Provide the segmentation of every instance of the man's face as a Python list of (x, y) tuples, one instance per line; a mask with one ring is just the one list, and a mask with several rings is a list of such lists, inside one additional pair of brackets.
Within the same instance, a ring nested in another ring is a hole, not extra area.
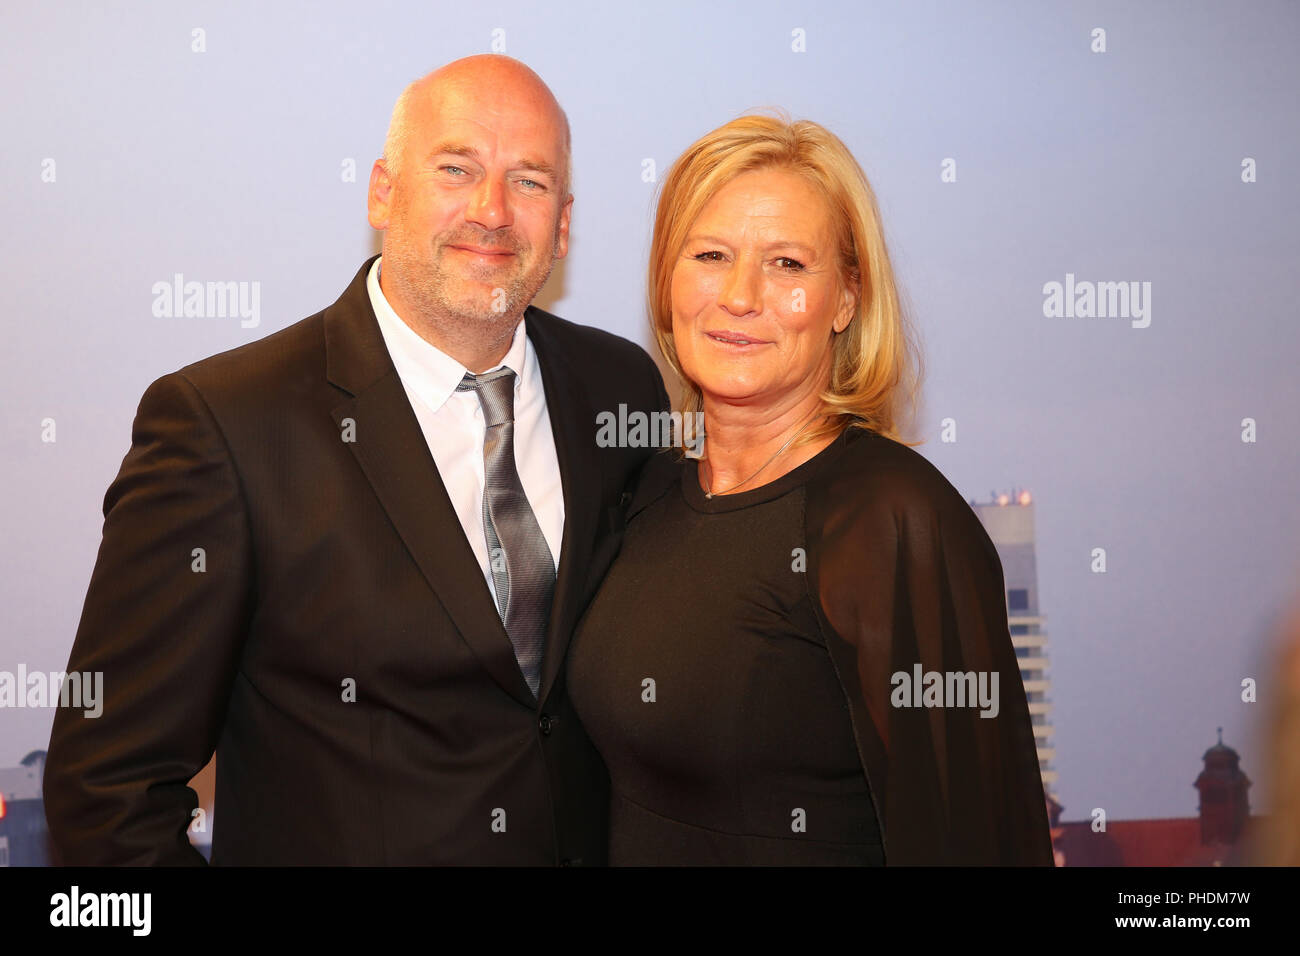
[(386, 230), (383, 245), (383, 285), (400, 315), (492, 324), (511, 329), (549, 276), (555, 260), (566, 255), (571, 201), (562, 182), (565, 144), (561, 121), (536, 90), (467, 77), (445, 82), (418, 99), (400, 168), (394, 180), (381, 160), (372, 172), (369, 205), (371, 225)]

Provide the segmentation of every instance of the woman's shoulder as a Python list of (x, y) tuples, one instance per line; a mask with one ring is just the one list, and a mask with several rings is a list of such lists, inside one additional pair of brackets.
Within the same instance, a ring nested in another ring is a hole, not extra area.
[(952, 531), (966, 531), (978, 538), (984, 537), (983, 527), (970, 504), (933, 463), (912, 447), (863, 427), (852, 427), (840, 438), (846, 444), (840, 456), (809, 485), (808, 512), (810, 523), (827, 531), (857, 529), (874, 535), (890, 527), (900, 534), (929, 533), (941, 523)]
[(844, 450), (821, 476), (819, 491), (830, 491), (863, 502), (891, 503), (916, 507), (937, 507), (949, 505), (953, 502), (965, 503), (960, 494), (936, 466), (912, 447), (863, 427), (850, 427), (843, 436)]

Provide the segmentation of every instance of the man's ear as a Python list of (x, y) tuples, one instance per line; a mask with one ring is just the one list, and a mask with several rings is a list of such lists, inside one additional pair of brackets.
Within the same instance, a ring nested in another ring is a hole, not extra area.
[(367, 202), (369, 224), (376, 230), (383, 230), (387, 228), (391, 215), (393, 181), (389, 174), (385, 160), (381, 158), (373, 164), (368, 187)]
[(837, 333), (843, 332), (848, 326), (854, 317), (857, 307), (859, 292), (859, 281), (855, 278), (843, 283), (840, 298), (840, 305), (833, 322), (833, 330)]
[(555, 260), (563, 259), (567, 255), (569, 230), (573, 197), (570, 193), (561, 207), (556, 239)]

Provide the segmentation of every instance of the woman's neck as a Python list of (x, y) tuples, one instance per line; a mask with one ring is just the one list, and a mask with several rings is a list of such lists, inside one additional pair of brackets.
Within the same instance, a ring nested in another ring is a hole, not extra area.
[(706, 431), (705, 458), (699, 469), (700, 484), (705, 492), (715, 494), (739, 493), (753, 490), (778, 478), (809, 460), (834, 441), (834, 435), (821, 436), (814, 441), (796, 445), (797, 436), (817, 427), (822, 402), (815, 392), (785, 407), (758, 407), (750, 405), (734, 405), (704, 397), (704, 418)]

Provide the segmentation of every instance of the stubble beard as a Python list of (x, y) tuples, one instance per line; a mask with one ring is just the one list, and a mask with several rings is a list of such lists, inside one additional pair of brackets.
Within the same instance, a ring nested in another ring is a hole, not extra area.
[[(462, 229), (433, 239), (431, 252), (426, 253), (406, 236), (386, 236), (383, 264), (390, 264), (392, 281), (406, 303), (418, 314), (411, 317), (450, 345), (494, 350), (510, 339), (525, 309), (547, 281), (555, 263), (554, 253), (537, 257), (535, 263), (527, 264), (533, 249), (513, 234), (492, 238), (490, 233)], [(511, 250), (516, 268), (504, 269), (473, 265), (449, 265), (447, 258), (458, 254), (448, 248), (451, 243)]]

